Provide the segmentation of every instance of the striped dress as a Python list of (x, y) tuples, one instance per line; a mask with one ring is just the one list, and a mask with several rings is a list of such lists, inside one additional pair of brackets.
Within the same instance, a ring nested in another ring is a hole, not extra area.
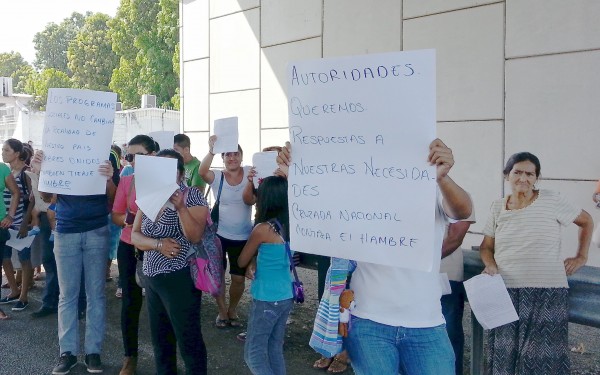
[[(22, 181), (21, 177), (26, 175), (20, 173), (15, 176), (16, 183), (21, 195), (14, 218), (11, 228), (18, 229), (22, 222), (25, 212), (24, 198), (25, 198), (23, 193), (27, 191), (26, 187), (24, 190), (23, 184), (26, 184), (26, 181)], [(5, 188), (3, 198), (4, 198), (5, 208), (9, 209), (12, 195), (9, 189)]]

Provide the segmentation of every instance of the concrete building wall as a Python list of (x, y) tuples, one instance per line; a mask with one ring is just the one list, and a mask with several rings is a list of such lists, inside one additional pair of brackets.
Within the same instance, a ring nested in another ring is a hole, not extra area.
[[(600, 138), (600, 25), (600, 2), (592, 0), (508, 0), (504, 1), (482, 0), (377, 0), (182, 0), (180, 4), (182, 52), (182, 129), (191, 136), (195, 155), (205, 155), (213, 119), (238, 115), (240, 119), (240, 143), (245, 150), (247, 164), (251, 154), (266, 146), (283, 143), (288, 137), (285, 67), (290, 60), (433, 48), (437, 51), (437, 105), (438, 135), (454, 150), (456, 164), (450, 174), (473, 195), (478, 220), (464, 246), (478, 245), (491, 201), (508, 192), (501, 171), (506, 158), (515, 152), (526, 150), (539, 156), (542, 163), (542, 188), (557, 189), (600, 221), (600, 211), (592, 205), (591, 197), (595, 182), (600, 176), (600, 161), (596, 144)], [(566, 256), (575, 253), (576, 226), (564, 230), (563, 250)], [(600, 265), (600, 250), (592, 248), (591, 264)]]

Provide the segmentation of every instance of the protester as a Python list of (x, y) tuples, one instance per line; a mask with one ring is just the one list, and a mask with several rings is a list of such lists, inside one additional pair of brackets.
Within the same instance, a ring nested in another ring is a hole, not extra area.
[[(440, 301), (441, 293), (439, 278), (439, 260), (433, 264), (432, 272), (425, 272), (383, 265), (359, 262), (352, 276), (350, 286), (354, 293), (356, 306), (352, 311), (349, 334), (345, 342), (356, 375), (371, 374), (395, 374), (399, 372), (405, 375), (427, 375), (450, 374), (454, 372), (454, 354), (444, 324)], [(436, 259), (441, 259), (441, 246), (446, 225), (451, 219), (466, 219), (471, 213), (472, 205), (469, 195), (451, 179), (448, 173), (454, 164), (453, 152), (440, 140), (436, 139), (430, 145), (427, 159), (432, 165), (436, 165), (439, 197), (435, 214), (435, 250), (440, 255)], [(278, 156), (278, 162), (290, 165), (290, 144), (286, 142), (286, 146)]]
[[(109, 251), (106, 272), (106, 281), (112, 281), (111, 270), (112, 263), (117, 257), (117, 252), (119, 241), (121, 234), (121, 226), (117, 225), (113, 223), (109, 214), (108, 222), (109, 230)], [(121, 167), (120, 163), (121, 157), (121, 149), (116, 144), (112, 144), (109, 159), (112, 166), (116, 173), (113, 174), (113, 183), (118, 187), (120, 180), (120, 175)], [(121, 298), (121, 286), (120, 277), (117, 280), (117, 291), (114, 295), (118, 298)], [(112, 207), (113, 202), (109, 200), (109, 212)]]
[[(134, 180), (134, 175), (122, 177), (117, 189), (112, 211), (112, 222), (123, 228), (118, 247), (117, 256), (120, 282), (122, 289), (121, 320), (121, 329), (124, 351), (124, 360), (120, 375), (133, 375), (137, 369), (139, 320), (143, 300), (142, 289), (136, 282), (137, 261), (142, 261), (143, 252), (137, 252), (131, 240), (131, 236), (133, 221), (138, 210)], [(128, 153), (125, 158), (129, 160), (131, 166), (135, 168), (135, 155), (154, 155), (157, 147), (156, 143), (148, 135), (138, 135), (129, 140)]]
[[(95, 373), (102, 372), (101, 354), (105, 331), (106, 313), (105, 285), (106, 281), (106, 260), (108, 256), (108, 224), (107, 220), (109, 199), (113, 199), (116, 188), (113, 181), (115, 171), (107, 159), (98, 167), (98, 173), (106, 179), (106, 192), (102, 194), (79, 196), (58, 194), (56, 206), (56, 231), (54, 251), (57, 265), (60, 293), (58, 310), (60, 358), (52, 373), (56, 375), (67, 374), (76, 364), (79, 344), (78, 303), (83, 274), (87, 307), (84, 348), (85, 352), (85, 363), (88, 372)], [(43, 159), (43, 151), (37, 151), (34, 157), (34, 161), (41, 164)], [(51, 199), (51, 194), (42, 192), (42, 197), (46, 200)]]
[(143, 270), (146, 280), (146, 296), (157, 375), (177, 374), (176, 346), (179, 346), (181, 356), (184, 362), (187, 374), (207, 374), (207, 355), (200, 324), (201, 292), (195, 288), (191, 275), (188, 259), (192, 244), (201, 240), (207, 220), (208, 208), (201, 192), (196, 188), (186, 188), (184, 181), (185, 174), (183, 158), (179, 153), (171, 149), (160, 150), (157, 156), (177, 158), (177, 182), (180, 188), (171, 195), (169, 200), (174, 206), (174, 210), (165, 205), (154, 222), (139, 208), (134, 222), (131, 237), (132, 244), (139, 250), (144, 251)]
[(225, 169), (221, 172), (210, 169), (214, 156), (213, 148), (217, 138), (214, 134), (209, 139), (209, 151), (201, 163), (199, 173), (203, 180), (210, 184), (212, 189), (215, 200), (219, 199), (218, 237), (220, 238), (224, 251), (228, 256), (224, 260), (224, 269), (228, 258), (230, 270), (231, 282), (229, 293), (229, 307), (225, 302), (225, 287), (216, 299), (220, 311), (215, 322), (216, 328), (224, 328), (228, 326), (242, 327), (236, 310), (245, 288), (245, 269), (238, 266), (238, 258), (252, 229), (251, 216), (251, 206), (243, 202), (243, 192), (248, 182), (247, 177), (250, 170), (249, 166), (242, 167), (243, 152), (239, 144), (237, 152), (222, 153)]
[(472, 210), (472, 214), (468, 219), (448, 224), (445, 237), (442, 246), (442, 258), (441, 262), (440, 273), (445, 273), (448, 277), (451, 290), (450, 294), (442, 295), (441, 300), (442, 310), (446, 323), (446, 328), (455, 356), (455, 375), (463, 375), (464, 339), (463, 322), (464, 307), (464, 303), (466, 299), (466, 293), (463, 285), (464, 275), (463, 253), (460, 247), (467, 232), (471, 224), (475, 222), (474, 210)]
[(185, 174), (185, 179), (188, 187), (196, 186), (203, 194), (205, 190), (206, 182), (200, 177), (199, 173), (200, 161), (190, 153), (191, 142), (189, 137), (184, 134), (178, 134), (174, 136), (174, 149), (182, 155), (184, 160)]
[[(19, 140), (12, 138), (5, 141), (2, 150), (2, 158), (4, 162), (9, 164), (11, 172), (15, 180), (19, 190), (19, 203), (15, 212), (11, 228), (18, 231), (17, 237), (22, 238), (27, 236), (34, 202), (30, 196), (31, 188), (31, 181), (25, 172), (29, 168), (26, 163), (30, 158), (29, 150), (25, 148)], [(16, 311), (21, 311), (27, 308), (29, 304), (28, 299), (28, 293), (33, 281), (33, 267), (31, 261), (31, 248), (26, 248), (17, 252), (22, 271), (21, 284), (20, 292), (17, 284), (11, 259), (13, 248), (4, 245), (3, 258), (3, 266), (11, 292), (9, 295), (4, 298), (0, 299), (0, 304), (15, 303), (11, 310)], [(12, 199), (12, 192), (6, 188), (4, 191), (4, 205), (9, 205)]]
[[(2, 191), (7, 190), (11, 193), (11, 198), (8, 208), (3, 199), (0, 202), (0, 254), (0, 259), (3, 259), (3, 255), (5, 247), (5, 244), (9, 237), (8, 230), (14, 221), (20, 200), (20, 193), (19, 188), (9, 167), (5, 163), (0, 163), (0, 188)], [(0, 309), (0, 320), (5, 320), (9, 318), (2, 309)], [(1, 274), (1, 270), (2, 262), (0, 262), (0, 276)]]
[[(52, 210), (49, 209), (53, 199), (47, 202), (43, 200), (38, 188), (40, 168), (41, 166), (32, 159), (31, 170), (26, 172), (30, 178), (32, 183), (32, 191), (35, 198), (35, 203), (33, 213), (35, 218), (37, 218), (37, 226), (36, 237), (32, 244), (32, 251), (39, 249), (42, 256), (42, 262), (46, 275), (44, 292), (42, 298), (42, 306), (36, 311), (31, 314), (31, 318), (41, 318), (50, 315), (56, 314), (58, 310), (59, 290), (56, 268), (56, 263), (53, 250), (53, 240), (52, 233), (55, 227), (55, 218)], [(29, 231), (30, 235), (36, 229), (36, 225)]]
[[(511, 194), (492, 203), (490, 215), (484, 229), (484, 238), (480, 247), (480, 254), (485, 267), (483, 272), (492, 275), (499, 273), (503, 278), (518, 315), (518, 321), (490, 330), (488, 349), (488, 374), (570, 374), (570, 365), (568, 353), (568, 289), (567, 276), (573, 274), (586, 263), (593, 227), (593, 220), (587, 212), (574, 206), (558, 193), (548, 190), (540, 190), (536, 185), (540, 176), (541, 164), (536, 156), (527, 152), (520, 152), (509, 157), (503, 172), (506, 181), (510, 184)], [(561, 260), (561, 229), (571, 223), (579, 227), (577, 256)]]
[(253, 298), (244, 350), (244, 358), (251, 372), (256, 375), (269, 374), (286, 374), (283, 346), (287, 318), (293, 306), (292, 283), (290, 268), (290, 257), (286, 250), (285, 241), (289, 239), (289, 217), (287, 199), (287, 181), (284, 177), (272, 176), (264, 179), (258, 188), (256, 214), (256, 224), (238, 259), (238, 265), (244, 269), (256, 257), (256, 269), (252, 283), (251, 292)]

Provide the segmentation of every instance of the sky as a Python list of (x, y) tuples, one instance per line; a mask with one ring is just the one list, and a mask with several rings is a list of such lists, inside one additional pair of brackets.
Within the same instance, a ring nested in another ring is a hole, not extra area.
[(20, 53), (27, 62), (33, 63), (35, 56), (33, 40), (35, 34), (43, 30), (49, 22), (59, 23), (65, 18), (69, 17), (74, 11), (84, 14), (88, 11), (105, 13), (113, 17), (121, 1), (118, 0), (0, 0), (0, 23), (2, 31), (0, 35), (0, 53), (14, 51)]

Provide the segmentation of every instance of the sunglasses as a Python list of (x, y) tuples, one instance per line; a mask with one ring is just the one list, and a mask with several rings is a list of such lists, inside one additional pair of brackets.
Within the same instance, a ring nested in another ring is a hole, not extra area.
[(129, 162), (133, 162), (135, 158), (136, 155), (149, 155), (146, 153), (137, 153), (133, 154), (126, 154), (124, 158), (125, 160)]

